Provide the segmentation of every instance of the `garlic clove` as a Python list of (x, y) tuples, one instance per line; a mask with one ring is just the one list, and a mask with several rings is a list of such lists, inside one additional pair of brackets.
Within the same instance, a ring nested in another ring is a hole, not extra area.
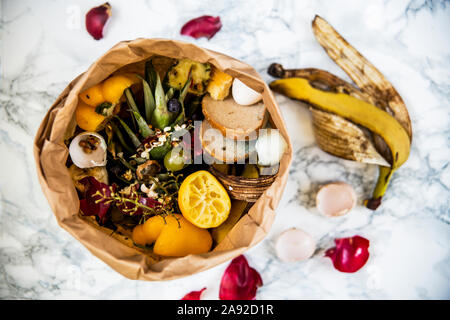
[(259, 135), (257, 140), (255, 146), (258, 156), (258, 164), (262, 166), (272, 166), (278, 164), (287, 148), (287, 144), (285, 140), (278, 130), (269, 128), (267, 129), (260, 129), (258, 133)]
[(316, 244), (314, 238), (308, 233), (300, 229), (293, 228), (283, 232), (276, 241), (275, 248), (276, 254), (281, 261), (288, 262), (302, 261), (311, 257), (314, 253), (316, 249)]
[(262, 99), (262, 95), (256, 91), (252, 89), (239, 80), (240, 79), (235, 78), (233, 82), (232, 89), (232, 95), (235, 102), (241, 105), (251, 105), (256, 103)]
[(356, 195), (354, 190), (349, 184), (342, 182), (335, 182), (322, 186), (316, 196), (316, 206), (319, 212), (325, 216), (334, 217), (341, 216), (346, 214), (354, 208), (356, 204)]
[(71, 142), (69, 146), (69, 153), (72, 160), (75, 165), (80, 168), (90, 168), (100, 166), (105, 166), (107, 162), (107, 147), (106, 143), (104, 139), (100, 134), (93, 132), (83, 132), (76, 136)]

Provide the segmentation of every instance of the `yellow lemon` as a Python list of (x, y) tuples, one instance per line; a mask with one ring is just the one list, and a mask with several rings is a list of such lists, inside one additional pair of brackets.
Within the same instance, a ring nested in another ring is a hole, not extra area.
[(106, 117), (95, 112), (95, 107), (89, 105), (80, 100), (76, 110), (76, 121), (79, 127), (87, 131), (97, 131), (102, 130), (104, 126)]
[(210, 228), (217, 227), (227, 219), (230, 212), (231, 202), (229, 197), (225, 189), (215, 177), (207, 171), (201, 170), (189, 175), (183, 182), (180, 187), (178, 197), (178, 202), (181, 212), (186, 219), (196, 226), (202, 228)]
[(155, 216), (148, 219), (144, 224), (136, 226), (133, 230), (132, 237), (133, 241), (137, 244), (144, 245), (154, 243), (153, 252), (163, 256), (171, 256), (176, 257), (185, 256), (191, 254), (199, 254), (207, 252), (211, 249), (212, 243), (212, 237), (208, 231), (194, 226), (179, 214), (174, 214), (165, 217), (159, 216)]

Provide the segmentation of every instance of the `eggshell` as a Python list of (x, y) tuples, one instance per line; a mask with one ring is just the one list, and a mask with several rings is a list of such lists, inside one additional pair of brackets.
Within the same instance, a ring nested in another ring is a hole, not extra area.
[[(95, 132), (83, 132), (76, 136), (71, 142), (69, 146), (69, 153), (72, 160), (75, 165), (80, 168), (90, 168), (100, 166), (105, 166), (107, 162), (107, 157), (106, 153), (107, 147), (106, 143), (102, 136)], [(79, 143), (82, 139), (86, 138), (91, 135), (94, 136), (100, 140), (100, 142), (96, 150), (94, 150), (89, 154), (85, 153), (79, 145)]]
[(341, 216), (346, 214), (353, 209), (356, 204), (356, 195), (354, 190), (349, 184), (342, 182), (335, 182), (322, 186), (316, 196), (316, 207), (320, 213), (326, 216), (334, 217)]
[(262, 95), (249, 87), (239, 80), (240, 79), (235, 78), (233, 82), (232, 89), (232, 95), (235, 102), (241, 105), (251, 105), (256, 103), (262, 99)]
[(311, 235), (304, 231), (300, 229), (293, 228), (283, 232), (278, 238), (275, 245), (276, 254), (281, 261), (288, 262), (302, 261), (311, 257), (314, 253), (316, 249), (316, 244), (314, 239)]

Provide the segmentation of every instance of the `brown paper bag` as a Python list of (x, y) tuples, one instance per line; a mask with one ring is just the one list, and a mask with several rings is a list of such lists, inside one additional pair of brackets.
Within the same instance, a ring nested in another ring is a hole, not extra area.
[[(161, 39), (136, 39), (138, 40), (120, 42), (102, 56), (85, 72), (72, 81), (51, 107), (39, 128), (34, 141), (34, 154), (40, 183), (60, 226), (71, 234), (96, 256), (101, 259), (118, 272), (131, 279), (138, 279), (151, 281), (172, 279), (191, 275), (222, 263), (239, 255), (262, 240), (269, 230), (275, 215), (275, 209), (280, 199), (288, 177), (288, 171), (292, 156), (292, 148), (283, 119), (271, 91), (255, 70), (247, 64), (222, 54), (184, 42)], [(282, 159), (277, 177), (272, 185), (240, 220), (221, 243), (210, 252), (198, 255), (191, 255), (179, 258), (170, 258), (160, 259), (133, 246), (129, 239), (112, 234), (111, 230), (100, 227), (79, 213), (79, 200), (76, 190), (66, 167), (66, 161), (68, 157), (68, 149), (64, 143), (65, 139), (72, 136), (76, 126), (74, 114), (78, 101), (78, 93), (100, 82), (118, 70), (141, 63), (155, 55), (159, 55), (174, 58), (187, 58), (201, 62), (208, 62), (218, 68), (234, 77), (238, 78), (257, 91), (262, 93), (264, 102), (274, 123), (288, 143), (288, 149)]]

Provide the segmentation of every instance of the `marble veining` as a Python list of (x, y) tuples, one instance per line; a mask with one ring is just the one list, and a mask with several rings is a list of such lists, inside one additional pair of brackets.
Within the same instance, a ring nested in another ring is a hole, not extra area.
[[(184, 279), (154, 283), (128, 280), (97, 259), (58, 225), (42, 193), (36, 176), (32, 148), (34, 135), (48, 108), (71, 80), (88, 68), (91, 63), (118, 41), (143, 37), (163, 37), (183, 40), (236, 57), (252, 65), (267, 82), (272, 81), (266, 70), (272, 61), (282, 63), (286, 68), (319, 67), (349, 80), (342, 70), (327, 56), (312, 34), (311, 22), (316, 13), (325, 18), (353, 45), (387, 76), (402, 96), (410, 112), (413, 130), (413, 140), (410, 158), (395, 174), (381, 208), (373, 213), (360, 204), (371, 191), (378, 173), (376, 167), (335, 158), (320, 150), (315, 143), (309, 110), (301, 103), (276, 95), (293, 143), (294, 157), (286, 190), (278, 208), (274, 225), (266, 239), (246, 253), (251, 265), (261, 272), (264, 284), (258, 291), (257, 299), (398, 299), (450, 299), (450, 192), (450, 117), (449, 113), (450, 91), (450, 1), (400, 0), (347, 1), (343, 4), (332, 1), (257, 0), (247, 1), (132, 1), (111, 1), (113, 16), (102, 41), (94, 41), (84, 29), (84, 15), (93, 4), (86, 0), (67, 3), (59, 1), (0, 1), (1, 78), (0, 83), (0, 299), (158, 299), (178, 299), (188, 292), (206, 286), (205, 299), (217, 299), (220, 279), (227, 263)], [(355, 274), (342, 274), (333, 268), (330, 260), (323, 257), (323, 250), (331, 246), (334, 237), (361, 235), (371, 240), (370, 258), (366, 266)], [(315, 208), (314, 197), (321, 184), (336, 180), (349, 182), (358, 194), (359, 204), (348, 216), (332, 219), (320, 216)], [(295, 263), (281, 263), (275, 256), (274, 243), (280, 232), (296, 226), (310, 233), (318, 242), (318, 250), (311, 260)], [(220, 15), (224, 27), (214, 38), (197, 40), (178, 35), (183, 22), (203, 14)]]

